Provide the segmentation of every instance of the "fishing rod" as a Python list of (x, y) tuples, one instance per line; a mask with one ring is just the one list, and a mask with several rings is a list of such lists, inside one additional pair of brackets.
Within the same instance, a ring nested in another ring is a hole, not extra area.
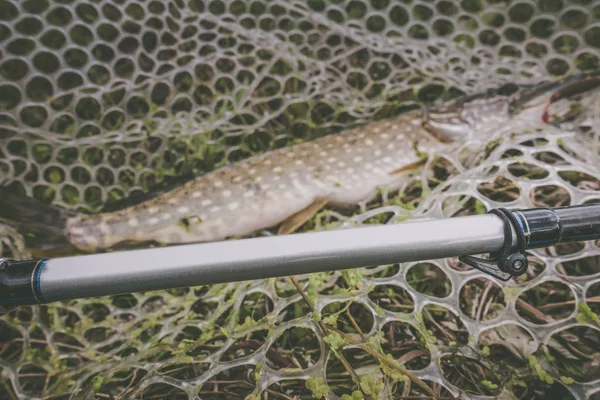
[[(19, 306), (51, 303), (64, 300), (250, 280), (424, 260), (453, 257), (498, 279), (505, 281), (525, 273), (528, 267), (525, 250), (548, 247), (560, 243), (600, 239), (600, 203), (558, 208), (537, 208), (521, 210), (493, 209), (487, 214), (407, 222), (378, 226), (350, 228), (327, 231), (245, 239), (99, 254), (23, 261), (0, 259), (0, 313), (5, 313)], [(488, 258), (474, 257), (481, 254), (489, 254)]]

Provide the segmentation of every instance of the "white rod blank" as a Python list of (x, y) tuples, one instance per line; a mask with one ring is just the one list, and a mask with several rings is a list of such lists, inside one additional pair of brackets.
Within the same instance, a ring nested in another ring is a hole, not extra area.
[(50, 259), (45, 264), (40, 275), (40, 289), (45, 302), (87, 297), (93, 297), (136, 292), (294, 275), (456, 256), (489, 253), (501, 250), (504, 238), (503, 223), (499, 217), (489, 214), (436, 220), (418, 221), (371, 227), (365, 227), (218, 242)]

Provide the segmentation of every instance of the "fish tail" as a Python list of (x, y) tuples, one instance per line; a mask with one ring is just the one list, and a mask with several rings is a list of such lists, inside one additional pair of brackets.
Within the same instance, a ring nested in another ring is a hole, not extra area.
[(48, 257), (71, 253), (74, 249), (67, 237), (67, 220), (78, 213), (70, 211), (57, 206), (46, 204), (40, 201), (17, 193), (7, 188), (0, 188), (0, 222), (9, 225), (23, 235), (25, 242), (25, 247), (35, 256)]

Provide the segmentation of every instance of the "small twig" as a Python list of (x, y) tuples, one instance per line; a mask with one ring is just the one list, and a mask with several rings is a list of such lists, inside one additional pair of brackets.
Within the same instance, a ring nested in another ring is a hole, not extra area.
[(547, 316), (536, 308), (528, 303), (521, 299), (517, 299), (516, 304), (535, 318), (540, 321), (547, 323), (553, 322), (553, 319)]
[(346, 309), (346, 313), (348, 316), (354, 328), (359, 334), (363, 342), (367, 344), (368, 340), (360, 328), (351, 314), (348, 309)]
[[(360, 383), (360, 379), (352, 367), (348, 362), (341, 352), (335, 352), (338, 358), (357, 386), (365, 398), (365, 399), (369, 400), (370, 396), (365, 393), (362, 388)], [(290, 277), (290, 279), (294, 285), (313, 314), (316, 312), (315, 308), (302, 289), (294, 277)], [(325, 324), (321, 321), (319, 321), (318, 324), (321, 329), (323, 335), (326, 335), (329, 330)]]
[(412, 382), (410, 381), (406, 382), (405, 382), (402, 393), (402, 396), (407, 396), (410, 394), (411, 390)]
[(119, 394), (119, 397), (129, 390), (132, 387), (133, 383), (134, 382), (137, 375), (138, 369), (136, 368), (133, 373), (129, 383), (127, 387)]
[(425, 278), (417, 279), (412, 279), (408, 282), (412, 287), (412, 284), (421, 283), (429, 281), (433, 278), (430, 277), (423, 277)]
[(400, 303), (394, 298), (390, 298), (390, 299), (394, 304), (396, 307), (401, 308), (410, 309), (414, 309), (414, 306), (409, 305), (405, 305)]
[(573, 352), (575, 353), (582, 358), (587, 360), (589, 361), (593, 361), (594, 359), (594, 357), (581, 352), (581, 351), (573, 346), (574, 345), (566, 341), (566, 346)]
[[(538, 307), (541, 310), (543, 310), (555, 308), (563, 306), (571, 305), (576, 304), (576, 300), (570, 300), (562, 302), (546, 304)], [(595, 303), (600, 303), (600, 296), (597, 296), (586, 299), (586, 302)]]
[(481, 296), (481, 301), (478, 308), (476, 316), (476, 321), (479, 322), (481, 318), (482, 319), (484, 315), (483, 312), (484, 306), (486, 302), (487, 297), (492, 287), (492, 282), (488, 280), (485, 285), (485, 288), (483, 293)]
[(399, 363), (403, 365), (408, 362), (409, 362), (418, 357), (426, 354), (423, 350), (417, 349), (416, 350), (412, 350), (406, 353), (401, 357), (398, 360)]
[(487, 314), (488, 316), (489, 309), (492, 304), (494, 300), (494, 296), (490, 296), (482, 312), (481, 316), (482, 320)]
[[(359, 347), (366, 352), (388, 366), (398, 371), (404, 375), (409, 377), (410, 380), (415, 383), (427, 392), (431, 394), (434, 398), (438, 399), (438, 398), (430, 387), (417, 377), (401, 365), (389, 359), (382, 354), (375, 350), (365, 344), (356, 341), (344, 333), (334, 328), (327, 328), (323, 322), (319, 320), (318, 325), (320, 326), (324, 333), (333, 330), (342, 336), (351, 343)], [(314, 313), (315, 311), (314, 307), (294, 277), (290, 277), (290, 279), (306, 303), (310, 310)], [(357, 384), (362, 393), (362, 389), (358, 380), (357, 379)], [(358, 331), (360, 332), (360, 327)]]
[(302, 365), (299, 362), (295, 356), (292, 356), (292, 360), (293, 364), (297, 366), (299, 369), (303, 369)]
[(160, 372), (164, 375), (168, 375), (174, 372), (180, 371), (185, 369), (189, 366), (185, 365), (183, 366), (169, 370)]
[(270, 389), (266, 389), (265, 391), (279, 397), (281, 397), (288, 400), (295, 400), (299, 398), (297, 396), (293, 397), (288, 396), (282, 393), (279, 393), (274, 391)]
[[(420, 355), (425, 354), (420, 350), (415, 350), (407, 353), (398, 360), (398, 363), (402, 365), (407, 362)], [(359, 334), (364, 344), (366, 344), (368, 341), (367, 337), (364, 334), (349, 311), (350, 310), (345, 310), (348, 316), (355, 329)]]
[(53, 376), (53, 374), (47, 374), (45, 381), (44, 386), (42, 393), (46, 394), (45, 393), (47, 392), (49, 385), (51, 376)]
[(472, 288), (471, 290), (471, 285), (466, 285), (464, 286), (465, 294), (464, 298), (465, 298), (467, 303), (467, 307), (470, 307), (471, 313), (470, 312), (471, 318), (472, 319), (476, 320), (476, 313), (477, 315), (479, 297), (477, 294), (473, 295), (471, 294)]
[(452, 333), (448, 331), (436, 321), (435, 320), (430, 314), (427, 310), (423, 310), (423, 311), (430, 321), (448, 337), (451, 341), (455, 341), (457, 340), (456, 336)]
[(343, 333), (339, 332), (349, 341), (377, 359), (381, 362), (407, 376), (415, 383), (423, 389), (429, 393), (437, 399), (438, 398), (430, 387), (417, 377), (410, 372), (400, 364), (386, 357), (382, 354), (373, 349), (367, 345), (353, 340), (349, 337)]
[[(235, 351), (240, 349), (244, 349), (248, 347), (254, 349), (258, 349), (261, 345), (259, 341), (252, 339), (247, 339), (243, 341), (233, 345), (228, 349), (231, 351)], [(282, 364), (287, 368), (291, 367), (294, 364), (288, 360), (280, 354), (274, 349), (270, 348), (267, 352), (267, 356), (272, 358), (273, 360)], [(302, 369), (301, 365), (299, 368)]]

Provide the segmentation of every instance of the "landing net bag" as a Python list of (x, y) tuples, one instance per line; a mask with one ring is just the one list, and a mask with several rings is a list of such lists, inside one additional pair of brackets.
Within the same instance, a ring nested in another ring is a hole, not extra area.
[[(0, 183), (14, 191), (68, 209), (93, 212), (248, 157), (400, 113), (407, 108), (511, 84), (531, 84), (600, 68), (600, 2), (579, 0), (345, 1), (55, 0), (0, 1)], [(506, 284), (447, 259), (296, 277), (311, 306), (287, 278), (80, 300), (18, 309), (0, 319), (0, 399), (311, 399), (403, 398), (407, 396), (534, 398), (600, 398), (600, 243), (577, 243), (529, 252), (530, 272)], [(486, 133), (459, 148), (449, 148), (406, 181), (398, 193), (384, 193), (376, 203), (352, 213), (326, 208), (302, 229), (313, 230), (480, 213), (495, 207), (524, 208), (583, 204), (600, 201), (599, 99), (567, 130), (548, 125), (489, 127), (494, 139)], [(29, 258), (14, 227), (0, 224), (0, 255), (17, 259)], [(318, 323), (325, 322), (345, 334), (323, 334)], [(370, 350), (407, 369), (406, 374), (373, 355)], [(369, 346), (366, 351), (348, 338)]]

